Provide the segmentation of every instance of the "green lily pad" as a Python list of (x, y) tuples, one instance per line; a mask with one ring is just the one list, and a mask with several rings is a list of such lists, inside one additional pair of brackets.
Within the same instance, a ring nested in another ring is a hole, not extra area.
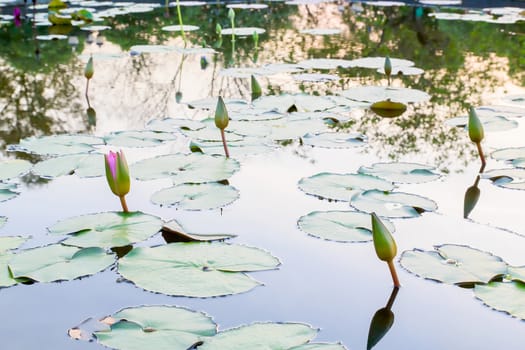
[(305, 82), (321, 82), (336, 81), (340, 79), (340, 77), (336, 75), (332, 74), (310, 73), (304, 73), (300, 74), (293, 74), (294, 81), (295, 80)]
[(209, 350), (216, 349), (227, 350), (248, 349), (253, 350), (286, 349), (307, 343), (319, 332), (306, 324), (294, 323), (255, 323), (249, 325), (220, 332), (215, 336), (205, 339), (203, 344), (199, 350)]
[(525, 168), (509, 168), (507, 169), (497, 169), (484, 172), (480, 177), (490, 179), (494, 185), (505, 188), (521, 190), (525, 190)]
[(401, 162), (393, 162), (389, 163), (376, 163), (369, 167), (361, 166), (357, 172), (360, 173), (377, 176), (393, 182), (402, 183), (422, 183), (432, 181), (438, 179), (441, 175), (435, 172), (435, 168), (431, 166), (421, 164)]
[(402, 218), (415, 217), (419, 216), (421, 212), (430, 211), (435, 211), (438, 205), (433, 201), (427, 198), (412, 194), (397, 192), (390, 192), (374, 190), (369, 190), (352, 196), (349, 204), (358, 210), (370, 213), (373, 212), (380, 216)]
[[(216, 96), (211, 98), (207, 98), (199, 100), (192, 101), (187, 103), (189, 108), (200, 109), (215, 111), (217, 105), (218, 99)], [(227, 108), (228, 112), (237, 111), (241, 109), (245, 109), (248, 105), (248, 101), (237, 99), (224, 99), (224, 102)]]
[(6, 201), (11, 199), (14, 198), (19, 195), (19, 193), (15, 191), (17, 190), (17, 185), (15, 184), (0, 183), (0, 202)]
[[(482, 124), (485, 131), (490, 132), (503, 131), (507, 131), (516, 128), (518, 125), (517, 121), (513, 120), (510, 120), (503, 116), (479, 115), (479, 118)], [(461, 116), (447, 119), (445, 123), (450, 126), (458, 127), (463, 128), (467, 131), (468, 120), (468, 116)]]
[[(340, 242), (363, 242), (372, 240), (372, 231), (370, 215), (365, 213), (349, 211), (314, 211), (300, 218), (298, 222), (298, 227), (303, 231), (315, 237)], [(392, 233), (395, 229), (391, 222), (385, 219), (383, 222)]]
[(257, 108), (271, 110), (276, 110), (281, 113), (285, 113), (292, 110), (302, 112), (323, 111), (327, 109), (335, 107), (335, 103), (331, 100), (322, 96), (316, 96), (304, 94), (297, 94), (293, 95), (287, 94), (282, 95), (262, 96), (253, 101), (253, 106)]
[(147, 123), (146, 127), (151, 130), (159, 132), (171, 132), (178, 131), (182, 129), (197, 130), (204, 128), (205, 124), (200, 121), (189, 119), (167, 118), (162, 119), (154, 119)]
[[(189, 7), (195, 6), (199, 6), (206, 5), (207, 3), (203, 1), (192, 1), (182, 0), (178, 2), (179, 6), (183, 7), (186, 6), (191, 6)], [(177, 2), (170, 2), (169, 5), (171, 7), (175, 7), (177, 6)]]
[(105, 269), (115, 262), (115, 256), (111, 254), (107, 254), (104, 249), (96, 247), (91, 247), (83, 249), (60, 244), (56, 244), (22, 251), (13, 256), (8, 263), (10, 269), (14, 278), (26, 278), (40, 282), (48, 282), (70, 280), (80, 277), (94, 274)]
[(301, 61), (297, 63), (298, 66), (305, 69), (320, 69), (325, 70), (336, 69), (340, 67), (343, 68), (348, 68), (353, 67), (353, 63), (351, 60), (337, 59), (321, 58), (316, 59), (310, 59)]
[(392, 183), (374, 176), (359, 174), (346, 174), (324, 173), (320, 173), (306, 178), (301, 179), (298, 184), (299, 188), (308, 194), (316, 196), (325, 199), (340, 201), (349, 201), (354, 194), (371, 189), (377, 189), (381, 191), (391, 191), (394, 187)]
[(251, 36), (255, 33), (259, 34), (259, 35), (263, 34), (267, 31), (266, 30), (262, 28), (252, 27), (238, 27), (234, 28), (226, 28), (221, 30), (221, 35), (231, 35), (233, 34), (237, 36)]
[(274, 269), (279, 265), (279, 260), (266, 252), (255, 248), (238, 245), (232, 245), (224, 243), (192, 243), (173, 243), (152, 248), (146, 247), (135, 248), (119, 261), (118, 271), (124, 277), (143, 289), (168, 295), (174, 295), (194, 297), (209, 297), (234, 294), (245, 292), (261, 284), (248, 276), (244, 272), (258, 271)]
[(162, 229), (163, 235), (166, 233), (177, 238), (179, 242), (186, 242), (193, 241), (206, 242), (229, 239), (236, 237), (236, 235), (230, 234), (208, 234), (190, 233), (185, 230), (176, 220), (171, 220), (163, 225)]
[(71, 235), (71, 237), (65, 240), (63, 243), (80, 247), (101, 247), (106, 248), (126, 246), (146, 239), (160, 231), (162, 227), (162, 220), (157, 217), (139, 212), (121, 213), (123, 212), (106, 212), (101, 213), (85, 215), (69, 218), (61, 221), (48, 228), (50, 234), (65, 235)]
[(140, 161), (130, 166), (130, 173), (140, 180), (151, 180), (163, 178), (171, 178), (175, 184), (186, 183), (199, 183), (219, 181), (229, 178), (240, 168), (239, 162), (229, 158), (206, 155), (198, 153), (190, 154), (176, 154), (166, 155)]
[(513, 266), (509, 266), (508, 269), (508, 277), (509, 275), (511, 280), (519, 281), (525, 283), (525, 266), (515, 267)]
[(316, 147), (333, 148), (338, 148), (336, 149), (345, 148), (359, 147), (367, 144), (367, 138), (364, 134), (358, 133), (325, 132), (324, 133), (312, 134), (305, 134), (302, 138), (303, 144), (312, 146)]
[(32, 172), (40, 177), (51, 178), (67, 175), (75, 174), (81, 177), (95, 177), (105, 175), (104, 158), (103, 154), (95, 154), (82, 154), (68, 155), (49, 159), (39, 162), (33, 167)]
[(157, 146), (167, 141), (172, 141), (176, 139), (176, 138), (172, 133), (168, 132), (160, 132), (145, 130), (141, 131), (126, 131), (116, 132), (104, 137), (106, 143), (114, 146), (125, 147), (150, 147)]
[(173, 25), (165, 26), (161, 28), (162, 31), (175, 32), (180, 32), (181, 30), (186, 32), (195, 31), (199, 29), (199, 27), (198, 26), (190, 25), (181, 25), (183, 26), (176, 24), (178, 25)]
[(476, 112), (478, 116), (502, 116), (508, 118), (520, 118), (525, 117), (525, 106), (520, 108), (515, 106), (495, 105), (489, 105), (487, 106), (480, 106), (475, 108)]
[[(252, 137), (247, 137), (240, 141), (232, 142), (228, 141), (228, 146), (230, 157), (235, 159), (244, 157), (250, 155), (262, 154), (270, 152), (276, 149), (276, 146), (268, 144), (264, 139)], [(189, 145), (192, 152), (198, 152), (213, 155), (217, 155), (224, 156), (224, 150), (222, 142), (193, 142)]]
[(193, 210), (199, 210), (214, 209), (226, 206), (239, 198), (239, 192), (234, 187), (217, 183), (205, 183), (203, 184), (182, 184), (161, 190), (153, 194), (151, 198), (152, 202), (159, 205), (175, 206), (180, 209)]
[[(376, 69), (383, 68), (385, 63), (386, 57), (366, 57), (352, 60), (352, 66), (355, 67), (363, 68)], [(410, 61), (410, 60), (394, 58), (390, 58), (390, 61), (393, 68), (391, 73), (398, 72), (394, 70), (394, 67), (410, 67), (414, 65), (414, 62)]]
[(15, 236), (2, 236), (4, 237), (0, 237), (0, 254), (1, 254), (6, 251), (18, 248), (21, 245), (28, 239), (27, 237)]
[(506, 274), (507, 270), (507, 265), (502, 259), (487, 252), (482, 251), (466, 246), (450, 244), (436, 246), (434, 251), (424, 251), (416, 249), (403, 252), (400, 261), (401, 265), (409, 271), (423, 278), (430, 279), (449, 284), (463, 285), (468, 286), (477, 283), (487, 283), (495, 278)]
[[(208, 123), (206, 123), (206, 127), (198, 130), (181, 130), (182, 133), (193, 140), (198, 140), (208, 142), (222, 142), (222, 139), (220, 131), (215, 125), (211, 125)], [(230, 125), (225, 131), (225, 137), (227, 142), (233, 142), (240, 141), (244, 138), (240, 135), (231, 132)]]
[(302, 345), (288, 349), (289, 350), (348, 350), (341, 344), (321, 343), (310, 343), (308, 344)]
[(3, 181), (15, 178), (22, 175), (26, 174), (32, 167), (31, 163), (25, 160), (17, 159), (11, 159), (4, 161), (0, 162), (0, 181)]
[(31, 137), (20, 140), (19, 144), (9, 146), (9, 151), (13, 151), (43, 155), (65, 155), (83, 153), (87, 153), (93, 151), (95, 145), (101, 145), (105, 142), (100, 138), (92, 136), (76, 135), (53, 135), (55, 136)]
[(497, 282), (492, 282), (486, 285), (476, 285), (474, 289), (475, 296), (488, 306), (496, 310), (505, 312), (513, 316), (521, 319), (525, 319), (525, 284), (518, 281), (505, 283)]
[(44, 41), (61, 40), (67, 39), (69, 37), (66, 35), (55, 34), (52, 34), (48, 35), (37, 35), (35, 38), (38, 40)]
[(107, 347), (124, 350), (142, 350), (150, 348), (158, 350), (187, 350), (204, 337), (213, 336), (216, 332), (216, 325), (210, 317), (202, 313), (178, 307), (168, 306), (143, 306), (123, 309), (110, 317), (115, 320), (109, 331), (94, 332), (99, 343)]
[(342, 33), (341, 29), (335, 28), (313, 28), (311, 29), (305, 29), (298, 31), (302, 34), (319, 35), (336, 35)]
[(337, 92), (340, 95), (353, 100), (373, 103), (381, 101), (390, 100), (394, 102), (409, 103), (427, 102), (430, 98), (430, 95), (420, 90), (405, 88), (384, 87), (376, 86), (360, 86)]
[(525, 147), (515, 147), (511, 148), (505, 148), (497, 150), (491, 153), (491, 157), (497, 160), (507, 161), (511, 161), (525, 159)]

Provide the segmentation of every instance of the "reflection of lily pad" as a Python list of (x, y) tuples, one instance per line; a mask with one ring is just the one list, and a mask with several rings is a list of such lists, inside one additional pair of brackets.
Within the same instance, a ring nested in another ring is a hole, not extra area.
[(17, 185), (15, 184), (0, 183), (0, 202), (6, 201), (10, 199), (14, 198), (20, 194), (17, 191), (16, 193)]
[(320, 58), (316, 59), (310, 59), (301, 61), (297, 63), (298, 66), (305, 69), (323, 69), (330, 70), (328, 69), (346, 68), (353, 67), (353, 62), (349, 60), (339, 59)]
[(307, 343), (318, 334), (316, 330), (305, 324), (295, 323), (257, 323), (220, 332), (215, 336), (205, 339), (203, 344), (199, 350), (213, 350), (217, 349), (226, 350), (246, 349), (255, 350), (286, 349)]
[(376, 163), (369, 167), (361, 166), (358, 171), (360, 173), (378, 176), (392, 182), (403, 183), (422, 183), (432, 181), (437, 179), (441, 176), (436, 173), (436, 169), (431, 166), (421, 164), (401, 162), (394, 162), (390, 163)]
[[(299, 228), (310, 235), (324, 239), (342, 242), (362, 242), (372, 240), (371, 223), (370, 215), (365, 213), (349, 211), (329, 211), (325, 212), (315, 211), (299, 219), (298, 224)], [(388, 220), (384, 219), (383, 222), (392, 233), (395, 228)]]
[(141, 180), (151, 180), (163, 178), (171, 178), (174, 183), (198, 183), (220, 181), (231, 177), (240, 167), (239, 163), (235, 160), (218, 156), (213, 156), (196, 153), (190, 154), (176, 154), (166, 155), (144, 160), (133, 164), (130, 171), (135, 177)]
[(39, 162), (33, 167), (32, 172), (37, 175), (42, 177), (49, 178), (57, 177), (65, 175), (75, 174), (81, 177), (93, 177), (105, 175), (104, 158), (103, 154), (79, 154), (77, 155), (68, 155), (60, 157), (52, 158)]
[(334, 148), (346, 148), (357, 147), (365, 145), (367, 140), (366, 136), (360, 133), (351, 133), (329, 132), (313, 134), (307, 134), (302, 137), (303, 144), (317, 147)]
[(180, 209), (193, 210), (199, 210), (214, 209), (225, 206), (236, 200), (239, 196), (239, 192), (234, 187), (217, 183), (207, 183), (203, 184), (182, 184), (161, 190), (153, 194), (151, 198), (152, 202), (160, 205), (175, 206)]
[(514, 162), (515, 161), (521, 162), (522, 159), (525, 159), (525, 147), (516, 147), (514, 148), (505, 148), (497, 150), (491, 153), (491, 157), (497, 160), (510, 161)]
[(162, 220), (157, 217), (139, 212), (122, 213), (118, 212), (108, 212), (102, 213), (92, 214), (69, 218), (59, 222), (48, 228), (51, 234), (64, 235), (68, 234), (72, 236), (64, 241), (65, 244), (83, 247), (103, 247), (105, 248), (126, 246), (136, 242), (143, 241), (161, 230), (162, 226)]
[(264, 33), (267, 31), (266, 30), (262, 28), (252, 27), (237, 27), (235, 28), (226, 28), (221, 30), (221, 34), (224, 35), (230, 35), (234, 34), (238, 36), (251, 36), (255, 33), (259, 34), (259, 35)]
[(94, 150), (93, 146), (105, 144), (103, 140), (97, 137), (92, 136), (74, 135), (54, 135), (56, 136), (32, 137), (22, 139), (18, 145), (10, 145), (9, 150), (14, 151), (37, 154), (40, 155), (64, 155), (90, 152)]
[(190, 25), (168, 25), (170, 26), (165, 26), (161, 28), (161, 30), (171, 32), (180, 32), (181, 30), (186, 32), (195, 31), (199, 29), (199, 27), (198, 26)]
[(320, 343), (307, 343), (309, 344), (302, 345), (288, 349), (289, 350), (348, 350), (341, 344)]
[(0, 254), (8, 250), (16, 249), (28, 239), (27, 237), (15, 236), (2, 236), (4, 237), (0, 237)]
[(105, 269), (116, 261), (113, 255), (107, 254), (104, 249), (93, 247), (81, 249), (79, 248), (58, 244), (26, 250), (18, 253), (11, 258), (8, 264), (11, 271), (15, 279), (20, 278), (28, 278), (35, 281), (42, 282), (49, 282), (67, 280), (71, 280), (80, 277), (94, 274)]
[(373, 212), (380, 216), (391, 217), (415, 217), (419, 216), (421, 212), (428, 211), (434, 211), (438, 208), (435, 202), (427, 198), (412, 194), (397, 192), (386, 192), (375, 190), (370, 190), (355, 195), (351, 198), (350, 203), (352, 206), (358, 210), (370, 213)]
[(521, 190), (525, 190), (525, 168), (510, 168), (508, 169), (498, 169), (487, 171), (482, 174), (482, 178), (487, 178), (491, 180), (495, 185), (505, 188), (516, 189)]
[(506, 312), (515, 317), (525, 319), (525, 284), (518, 281), (506, 283), (496, 282), (492, 282), (486, 285), (476, 285), (474, 291), (475, 295), (488, 306), (500, 311)]
[(422, 251), (417, 249), (403, 252), (400, 261), (401, 265), (409, 271), (421, 277), (438, 281), (449, 284), (468, 285), (476, 283), (487, 283), (496, 277), (506, 274), (507, 268), (507, 264), (500, 258), (488, 253), (466, 246), (447, 244), (435, 247), (436, 251)]
[(152, 248), (144, 247), (135, 248), (123, 258), (119, 260), (119, 273), (124, 277), (140, 287), (150, 291), (171, 295), (175, 295), (195, 297), (208, 297), (241, 293), (252, 289), (260, 284), (243, 272), (247, 272), (274, 269), (279, 265), (279, 261), (269, 253), (255, 248), (238, 245), (232, 245), (224, 243), (193, 243), (173, 243)]
[(100, 331), (95, 333), (98, 342), (107, 347), (124, 350), (143, 350), (149, 348), (159, 350), (186, 350), (206, 336), (213, 336), (216, 332), (216, 325), (210, 317), (202, 313), (178, 307), (164, 306), (142, 306), (140, 307), (123, 309), (110, 317), (116, 321), (111, 326), (110, 331)]
[(3, 181), (15, 178), (28, 172), (32, 166), (31, 163), (25, 160), (17, 159), (12, 159), (0, 162), (0, 181)]
[(177, 138), (171, 133), (167, 132), (160, 132), (145, 130), (142, 131), (124, 131), (112, 133), (104, 137), (105, 141), (109, 144), (114, 146), (125, 147), (144, 147), (157, 146), (161, 144), (166, 141), (172, 141)]
[(405, 88), (384, 87), (376, 86), (360, 86), (337, 92), (338, 94), (347, 98), (359, 101), (363, 101), (372, 103), (380, 101), (390, 100), (394, 102), (409, 103), (424, 102), (430, 100), (430, 95), (420, 90)]
[(308, 194), (316, 196), (325, 199), (341, 201), (350, 201), (352, 195), (365, 190), (376, 189), (383, 191), (389, 191), (393, 189), (392, 183), (374, 176), (359, 174), (346, 174), (324, 173), (320, 173), (309, 177), (301, 179), (298, 184), (299, 188)]

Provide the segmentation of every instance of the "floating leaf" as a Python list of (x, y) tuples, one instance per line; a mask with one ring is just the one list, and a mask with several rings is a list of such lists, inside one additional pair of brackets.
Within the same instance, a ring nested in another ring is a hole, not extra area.
[(6, 201), (11, 199), (19, 195), (19, 194), (20, 193), (16, 192), (17, 186), (16, 184), (12, 184), (0, 183), (0, 202)]
[(22, 251), (13, 256), (8, 263), (10, 269), (14, 278), (28, 278), (35, 281), (42, 282), (49, 282), (67, 280), (71, 280), (80, 277), (94, 274), (105, 269), (115, 262), (114, 255), (108, 254), (101, 248), (93, 247), (81, 249), (76, 247), (67, 246), (60, 244), (56, 244)]
[(25, 160), (17, 159), (11, 159), (4, 161), (0, 162), (0, 181), (3, 181), (15, 178), (22, 175), (26, 174), (32, 167), (31, 163)]
[(375, 211), (378, 216), (387, 217), (415, 217), (419, 216), (421, 212), (428, 211), (435, 211), (437, 207), (436, 203), (429, 199), (413, 194), (397, 192), (386, 192), (375, 190), (369, 190), (353, 196), (350, 201), (351, 205), (358, 210), (370, 213)]
[(480, 106), (475, 108), (478, 115), (483, 116), (502, 116), (508, 118), (518, 118), (525, 117), (525, 106), (520, 108), (515, 106), (495, 105), (489, 105), (487, 106)]
[[(194, 140), (198, 140), (208, 142), (215, 142), (222, 141), (220, 130), (214, 125), (213, 126), (207, 123), (206, 127), (198, 130), (180, 130), (184, 135)], [(229, 128), (225, 131), (227, 143), (233, 142), (242, 141), (243, 137), (240, 135), (230, 132)]]
[(233, 34), (237, 36), (251, 36), (255, 33), (259, 34), (259, 35), (264, 33), (267, 31), (266, 30), (262, 28), (252, 27), (238, 27), (234, 28), (226, 28), (221, 30), (221, 35), (231, 35)]
[(5, 287), (9, 287), (17, 284), (18, 283), (11, 275), (8, 267), (8, 263), (15, 255), (10, 253), (6, 253), (0, 252), (0, 288)]
[(0, 254), (1, 254), (6, 251), (18, 248), (20, 245), (24, 243), (28, 239), (27, 237), (15, 236), (2, 236), (4, 237), (0, 237)]
[(263, 9), (268, 8), (268, 4), (250, 3), (251, 4), (245, 3), (239, 3), (237, 4), (230, 4), (226, 5), (227, 8), (242, 9)]
[(198, 130), (204, 128), (205, 124), (200, 121), (189, 119), (167, 118), (163, 119), (155, 119), (148, 122), (146, 127), (151, 130), (159, 132), (169, 132), (180, 131), (181, 129)]
[(332, 69), (353, 67), (353, 63), (351, 60), (337, 59), (321, 58), (316, 59), (310, 59), (301, 61), (297, 63), (298, 66), (305, 69), (322, 69), (327, 70)]
[(216, 336), (204, 339), (204, 344), (198, 350), (210, 350), (215, 349), (228, 350), (245, 349), (256, 350), (285, 349), (304, 344), (311, 340), (317, 334), (316, 330), (305, 324), (295, 323), (257, 323), (220, 332)]
[(497, 282), (492, 282), (486, 285), (476, 285), (474, 289), (475, 295), (488, 306), (497, 310), (508, 313), (513, 316), (521, 319), (525, 319), (525, 284), (518, 281), (505, 283)]
[(284, 113), (294, 111), (302, 112), (323, 111), (330, 108), (335, 107), (335, 103), (331, 100), (322, 96), (316, 96), (304, 94), (298, 94), (294, 95), (286, 94), (281, 95), (263, 96), (253, 101), (253, 106), (257, 108), (270, 110), (275, 109), (281, 113)]
[(504, 275), (507, 270), (507, 264), (500, 258), (488, 253), (467, 246), (448, 244), (436, 246), (434, 251), (424, 251), (416, 249), (403, 252), (400, 261), (401, 265), (409, 271), (421, 277), (438, 281), (445, 283), (452, 284), (464, 285), (468, 286), (477, 283), (487, 283), (496, 277)]
[[(412, 75), (420, 75), (424, 73), (424, 70), (420, 68), (415, 67), (399, 66), (393, 66), (392, 69), (392, 76), (399, 75), (411, 76)], [(384, 69), (383, 67), (377, 69), (377, 72), (384, 74), (385, 74)]]
[(32, 170), (33, 173), (39, 176), (47, 178), (52, 178), (67, 175), (75, 174), (81, 177), (93, 177), (102, 176), (105, 174), (104, 161), (104, 156), (101, 154), (79, 154), (77, 155), (69, 155), (48, 159), (40, 162), (35, 165)]
[(140, 287), (150, 291), (171, 295), (175, 295), (195, 297), (208, 297), (241, 293), (249, 290), (261, 284), (242, 272), (258, 271), (273, 269), (279, 265), (279, 261), (267, 252), (255, 248), (238, 245), (232, 245), (224, 243), (173, 243), (152, 248), (144, 247), (135, 248), (123, 258), (119, 260), (119, 273), (124, 277)]
[(358, 173), (367, 174), (377, 176), (393, 182), (402, 183), (422, 183), (432, 181), (439, 178), (441, 174), (435, 173), (436, 169), (431, 166), (421, 164), (402, 162), (391, 162), (389, 163), (376, 163), (369, 167), (361, 166), (358, 171)]
[(335, 28), (314, 28), (312, 29), (305, 29), (298, 31), (302, 34), (319, 35), (336, 35), (342, 33), (341, 29)]
[(513, 148), (505, 148), (497, 150), (491, 153), (491, 157), (497, 160), (510, 161), (514, 163), (514, 161), (517, 161), (518, 165), (524, 158), (525, 160), (525, 147), (517, 147)]
[(320, 343), (307, 343), (309, 344), (302, 345), (288, 349), (289, 350), (346, 350), (346, 348), (341, 344)]
[[(209, 110), (215, 111), (216, 106), (218, 101), (218, 97), (211, 98), (207, 98), (190, 102), (187, 103), (190, 108)], [(236, 111), (244, 109), (248, 106), (248, 102), (244, 100), (236, 99), (224, 99), (225, 104), (227, 108), (228, 112)]]
[(180, 32), (181, 30), (186, 32), (195, 31), (199, 29), (199, 27), (198, 26), (190, 25), (181, 25), (183, 26), (176, 24), (178, 25), (171, 25), (162, 27), (161, 30), (171, 32)]
[[(228, 147), (231, 158), (238, 158), (250, 155), (261, 154), (270, 152), (276, 149), (276, 146), (267, 144), (264, 139), (256, 138), (244, 138), (243, 140), (234, 142), (228, 141)], [(192, 142), (193, 149), (192, 152), (199, 152), (214, 155), (224, 156), (224, 150), (222, 142), (218, 141), (216, 142)]]
[[(486, 116), (480, 115), (479, 118), (482, 124), (484, 130), (489, 132), (504, 131), (510, 130), (516, 128), (519, 124), (514, 120), (510, 120), (505, 117), (501, 116)], [(447, 119), (445, 122), (447, 125), (456, 127), (465, 128), (467, 131), (468, 117), (464, 116)]]
[(139, 212), (132, 212), (128, 213), (118, 212), (108, 212), (78, 216), (63, 220), (48, 228), (49, 232), (52, 234), (64, 235), (68, 234), (72, 236), (62, 243), (82, 247), (101, 247), (106, 248), (127, 246), (136, 242), (142, 241), (159, 232), (162, 227), (162, 220), (157, 217)]
[(506, 103), (520, 108), (525, 108), (525, 94), (521, 94), (516, 95), (509, 95), (505, 96), (502, 100)]
[(109, 331), (100, 331), (95, 333), (98, 342), (107, 347), (124, 350), (140, 350), (151, 348), (158, 350), (188, 350), (203, 337), (212, 336), (216, 333), (216, 325), (210, 317), (202, 313), (178, 307), (166, 306), (142, 306), (134, 308), (126, 308), (111, 316), (115, 321)]
[(175, 47), (171, 46), (161, 45), (135, 45), (130, 48), (130, 52), (133, 56), (133, 54), (152, 53), (162, 53), (171, 52), (175, 50)]
[(106, 143), (114, 146), (125, 147), (144, 147), (157, 146), (167, 141), (172, 141), (176, 139), (176, 138), (172, 133), (168, 132), (160, 132), (145, 130), (141, 131), (126, 131), (116, 132), (104, 137)]
[(206, 183), (202, 184), (182, 184), (161, 190), (153, 194), (151, 198), (152, 202), (159, 205), (175, 206), (180, 209), (193, 210), (199, 210), (214, 209), (225, 206), (236, 200), (239, 196), (239, 192), (234, 187), (217, 183)]
[(353, 100), (362, 101), (373, 103), (375, 102), (389, 100), (393, 102), (408, 103), (424, 102), (430, 100), (430, 95), (420, 90), (405, 88), (384, 87), (374, 86), (359, 86), (344, 90), (336, 93), (340, 95)]
[(364, 134), (357, 133), (324, 132), (326, 133), (311, 134), (307, 134), (302, 137), (302, 142), (306, 145), (329, 148), (347, 148), (358, 147), (362, 146), (366, 144), (367, 138)]
[(240, 167), (239, 162), (229, 158), (206, 155), (198, 153), (190, 154), (176, 154), (166, 155), (140, 161), (131, 165), (130, 173), (140, 180), (151, 180), (170, 177), (174, 183), (198, 183), (220, 181), (231, 177)]
[(518, 281), (525, 283), (525, 266), (516, 267), (512, 266), (509, 266), (508, 269), (508, 276), (506, 277), (510, 277), (510, 279)]
[[(372, 228), (369, 214), (349, 211), (329, 211), (323, 212), (319, 211), (315, 211), (301, 217), (298, 222), (299, 228), (310, 235), (328, 240), (343, 242), (363, 242), (372, 240)], [(382, 221), (392, 233), (394, 230), (394, 226), (390, 221), (384, 220)]]
[(68, 36), (66, 35), (55, 34), (51, 34), (49, 35), (37, 35), (35, 38), (38, 40), (44, 41), (59, 40), (63, 40), (68, 38)]
[(340, 77), (336, 75), (331, 74), (309, 73), (305, 73), (301, 74), (293, 74), (294, 81), (295, 80), (306, 82), (320, 82), (335, 81), (340, 79)]
[(525, 190), (525, 168), (510, 168), (508, 169), (497, 169), (484, 172), (480, 177), (490, 179), (496, 185), (505, 188), (516, 189), (521, 190)]
[(308, 194), (320, 197), (320, 198), (341, 201), (350, 201), (352, 195), (365, 190), (373, 189), (377, 189), (381, 191), (391, 191), (394, 187), (391, 183), (377, 177), (361, 174), (346, 174), (324, 173), (320, 173), (309, 177), (301, 179), (298, 184), (299, 188)]
[[(189, 233), (175, 220), (171, 220), (163, 225), (162, 229), (164, 238), (166, 239), (166, 236), (176, 238), (178, 242), (183, 242), (196, 241), (205, 242), (228, 239), (236, 237), (236, 235), (228, 234), (207, 234)], [(167, 242), (171, 244), (171, 241)]]
[(31, 137), (21, 140), (18, 145), (9, 145), (9, 151), (15, 151), (43, 155), (65, 155), (90, 152), (94, 150), (93, 146), (104, 144), (104, 141), (100, 138), (92, 136), (74, 135), (53, 135), (55, 136)]

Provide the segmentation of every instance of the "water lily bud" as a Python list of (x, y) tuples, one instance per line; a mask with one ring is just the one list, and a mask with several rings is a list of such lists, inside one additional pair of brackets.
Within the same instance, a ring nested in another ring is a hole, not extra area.
[(91, 79), (93, 77), (94, 73), (93, 59), (91, 55), (85, 67), (84, 74), (87, 79)]
[(395, 242), (391, 234), (387, 228), (375, 213), (372, 213), (372, 232), (374, 245), (377, 255), (380, 260), (388, 262), (393, 260), (397, 253), (397, 247)]
[(235, 18), (235, 12), (233, 8), (230, 8), (228, 12), (228, 17), (231, 22), (233, 22)]
[(252, 35), (253, 40), (254, 42), (254, 44), (257, 48), (259, 40), (259, 35), (257, 31), (255, 29)]
[(483, 126), (474, 108), (472, 107), (471, 106), (469, 113), (468, 128), (469, 136), (472, 142), (478, 143), (482, 141), (484, 137), (484, 131)]
[(260, 85), (254, 76), (255, 75), (251, 75), (251, 90), (252, 100), (254, 100), (261, 96), (262, 94), (262, 89)]
[(121, 197), (125, 196), (130, 190), (130, 178), (128, 166), (123, 152), (121, 151), (116, 153), (111, 151), (105, 156), (105, 163), (106, 177), (110, 188), (113, 193), (118, 196)]
[(216, 25), (216, 34), (221, 35), (222, 33), (222, 27), (218, 22)]
[(215, 123), (218, 128), (222, 130), (223, 130), (227, 127), (229, 122), (229, 118), (227, 110), (224, 102), (221, 96), (219, 96), (216, 108), (215, 115)]
[(392, 66), (391, 61), (389, 57), (390, 56), (386, 56), (384, 64), (384, 71), (387, 76), (390, 76), (392, 71)]

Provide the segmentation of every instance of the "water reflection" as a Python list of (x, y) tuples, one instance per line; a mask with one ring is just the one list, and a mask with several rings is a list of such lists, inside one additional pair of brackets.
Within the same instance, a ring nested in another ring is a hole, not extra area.
[(480, 197), (480, 190), (478, 186), (480, 179), (480, 175), (478, 175), (473, 185), (468, 188), (465, 193), (464, 198), (464, 205), (463, 216), (464, 218), (468, 218), (468, 217), (477, 204)]
[(388, 301), (385, 307), (378, 309), (372, 318), (369, 330), (367, 342), (367, 350), (372, 349), (388, 332), (392, 326), (394, 322), (394, 314), (391, 310), (394, 303), (399, 290), (399, 287), (394, 287), (392, 291)]

